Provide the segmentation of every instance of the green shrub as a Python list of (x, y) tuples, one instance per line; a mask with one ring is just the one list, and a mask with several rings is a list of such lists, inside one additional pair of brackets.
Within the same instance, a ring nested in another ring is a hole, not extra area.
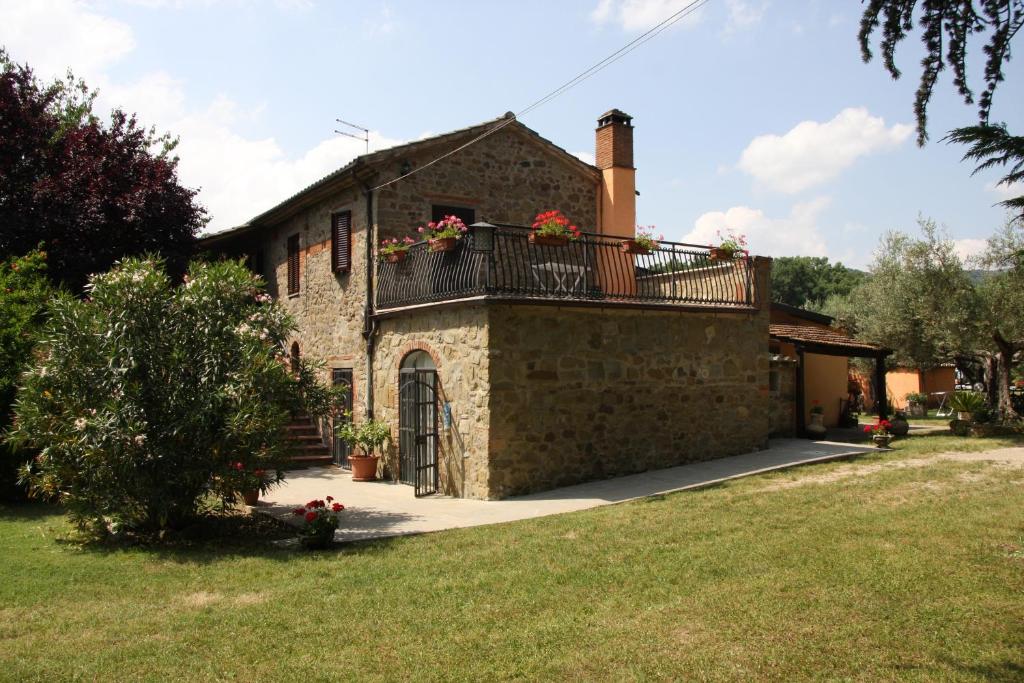
[[(20, 376), (31, 362), (34, 347), (42, 327), (46, 305), (55, 292), (46, 273), (46, 254), (40, 250), (23, 256), (10, 258), (0, 263), (0, 435), (6, 430), (10, 423), (12, 406)], [(31, 456), (0, 441), (0, 498), (14, 497), (18, 492), (15, 485), (17, 468)]]
[(905, 394), (905, 399), (910, 403), (924, 405), (926, 405), (929, 399), (928, 394), (919, 392), (913, 392)]
[(956, 391), (950, 399), (950, 405), (953, 410), (957, 412), (972, 413), (979, 411), (985, 408), (987, 404), (985, 397), (982, 393), (971, 391)]
[(25, 376), (16, 404), (12, 441), (38, 449), (39, 455), (23, 473), (32, 493), (60, 500), (80, 527), (102, 531), (114, 525), (149, 531), (180, 527), (195, 516), (203, 499), (211, 493), (227, 500), (260, 479), (263, 490), (282, 479), (287, 456), (285, 430), (292, 411), (304, 410), (317, 417), (333, 410), (332, 393), (316, 381), (313, 369), (305, 362), (294, 375), (289, 369), (283, 346), (295, 326), (284, 310), (262, 291), (261, 281), (236, 261), (193, 265), (182, 286), (173, 288), (160, 261), (133, 258), (90, 280), (87, 300), (61, 295), (54, 299), (36, 363)]

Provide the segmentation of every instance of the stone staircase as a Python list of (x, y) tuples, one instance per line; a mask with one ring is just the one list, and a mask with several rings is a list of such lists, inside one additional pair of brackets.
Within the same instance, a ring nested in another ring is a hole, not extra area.
[(292, 468), (296, 469), (314, 466), (325, 466), (333, 464), (333, 458), (330, 450), (324, 443), (311, 417), (307, 415), (295, 415), (287, 428), (288, 432), (287, 437), (290, 444)]

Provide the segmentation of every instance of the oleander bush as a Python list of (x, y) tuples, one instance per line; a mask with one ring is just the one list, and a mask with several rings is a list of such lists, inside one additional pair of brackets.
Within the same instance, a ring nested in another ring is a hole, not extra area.
[(21, 472), (32, 494), (58, 500), (81, 529), (102, 533), (117, 529), (151, 532), (179, 528), (194, 519), (211, 496), (229, 501), (259, 473), (262, 490), (282, 480), (287, 453), (285, 429), (293, 410), (320, 416), (335, 410), (336, 394), (316, 379), (315, 369), (304, 361), (292, 372), (283, 347), (295, 327), (292, 318), (263, 291), (262, 281), (238, 262), (194, 263), (180, 286), (173, 286), (160, 259), (124, 260), (107, 273), (91, 277), (85, 300), (59, 294), (53, 301), (34, 363), (24, 375), (15, 405), (11, 442), (39, 453)]

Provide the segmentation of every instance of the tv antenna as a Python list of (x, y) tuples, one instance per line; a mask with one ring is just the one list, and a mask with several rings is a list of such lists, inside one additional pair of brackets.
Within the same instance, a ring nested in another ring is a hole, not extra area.
[(361, 126), (344, 121), (340, 119), (336, 119), (336, 122), (357, 130), (362, 131), (363, 135), (359, 135), (335, 129), (334, 132), (339, 134), (359, 140), (364, 141), (366, 148), (366, 153), (369, 153), (369, 130)]

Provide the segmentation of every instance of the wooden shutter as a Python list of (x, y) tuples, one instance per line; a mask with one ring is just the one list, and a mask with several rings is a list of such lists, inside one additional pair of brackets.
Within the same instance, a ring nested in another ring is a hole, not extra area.
[(287, 267), (287, 286), (289, 295), (299, 294), (300, 288), (300, 262), (299, 235), (296, 234), (289, 237), (287, 243), (288, 254)]
[(351, 250), (352, 242), (351, 219), (351, 211), (344, 211), (332, 214), (331, 237), (331, 255), (332, 271), (337, 272), (350, 272), (352, 264)]

